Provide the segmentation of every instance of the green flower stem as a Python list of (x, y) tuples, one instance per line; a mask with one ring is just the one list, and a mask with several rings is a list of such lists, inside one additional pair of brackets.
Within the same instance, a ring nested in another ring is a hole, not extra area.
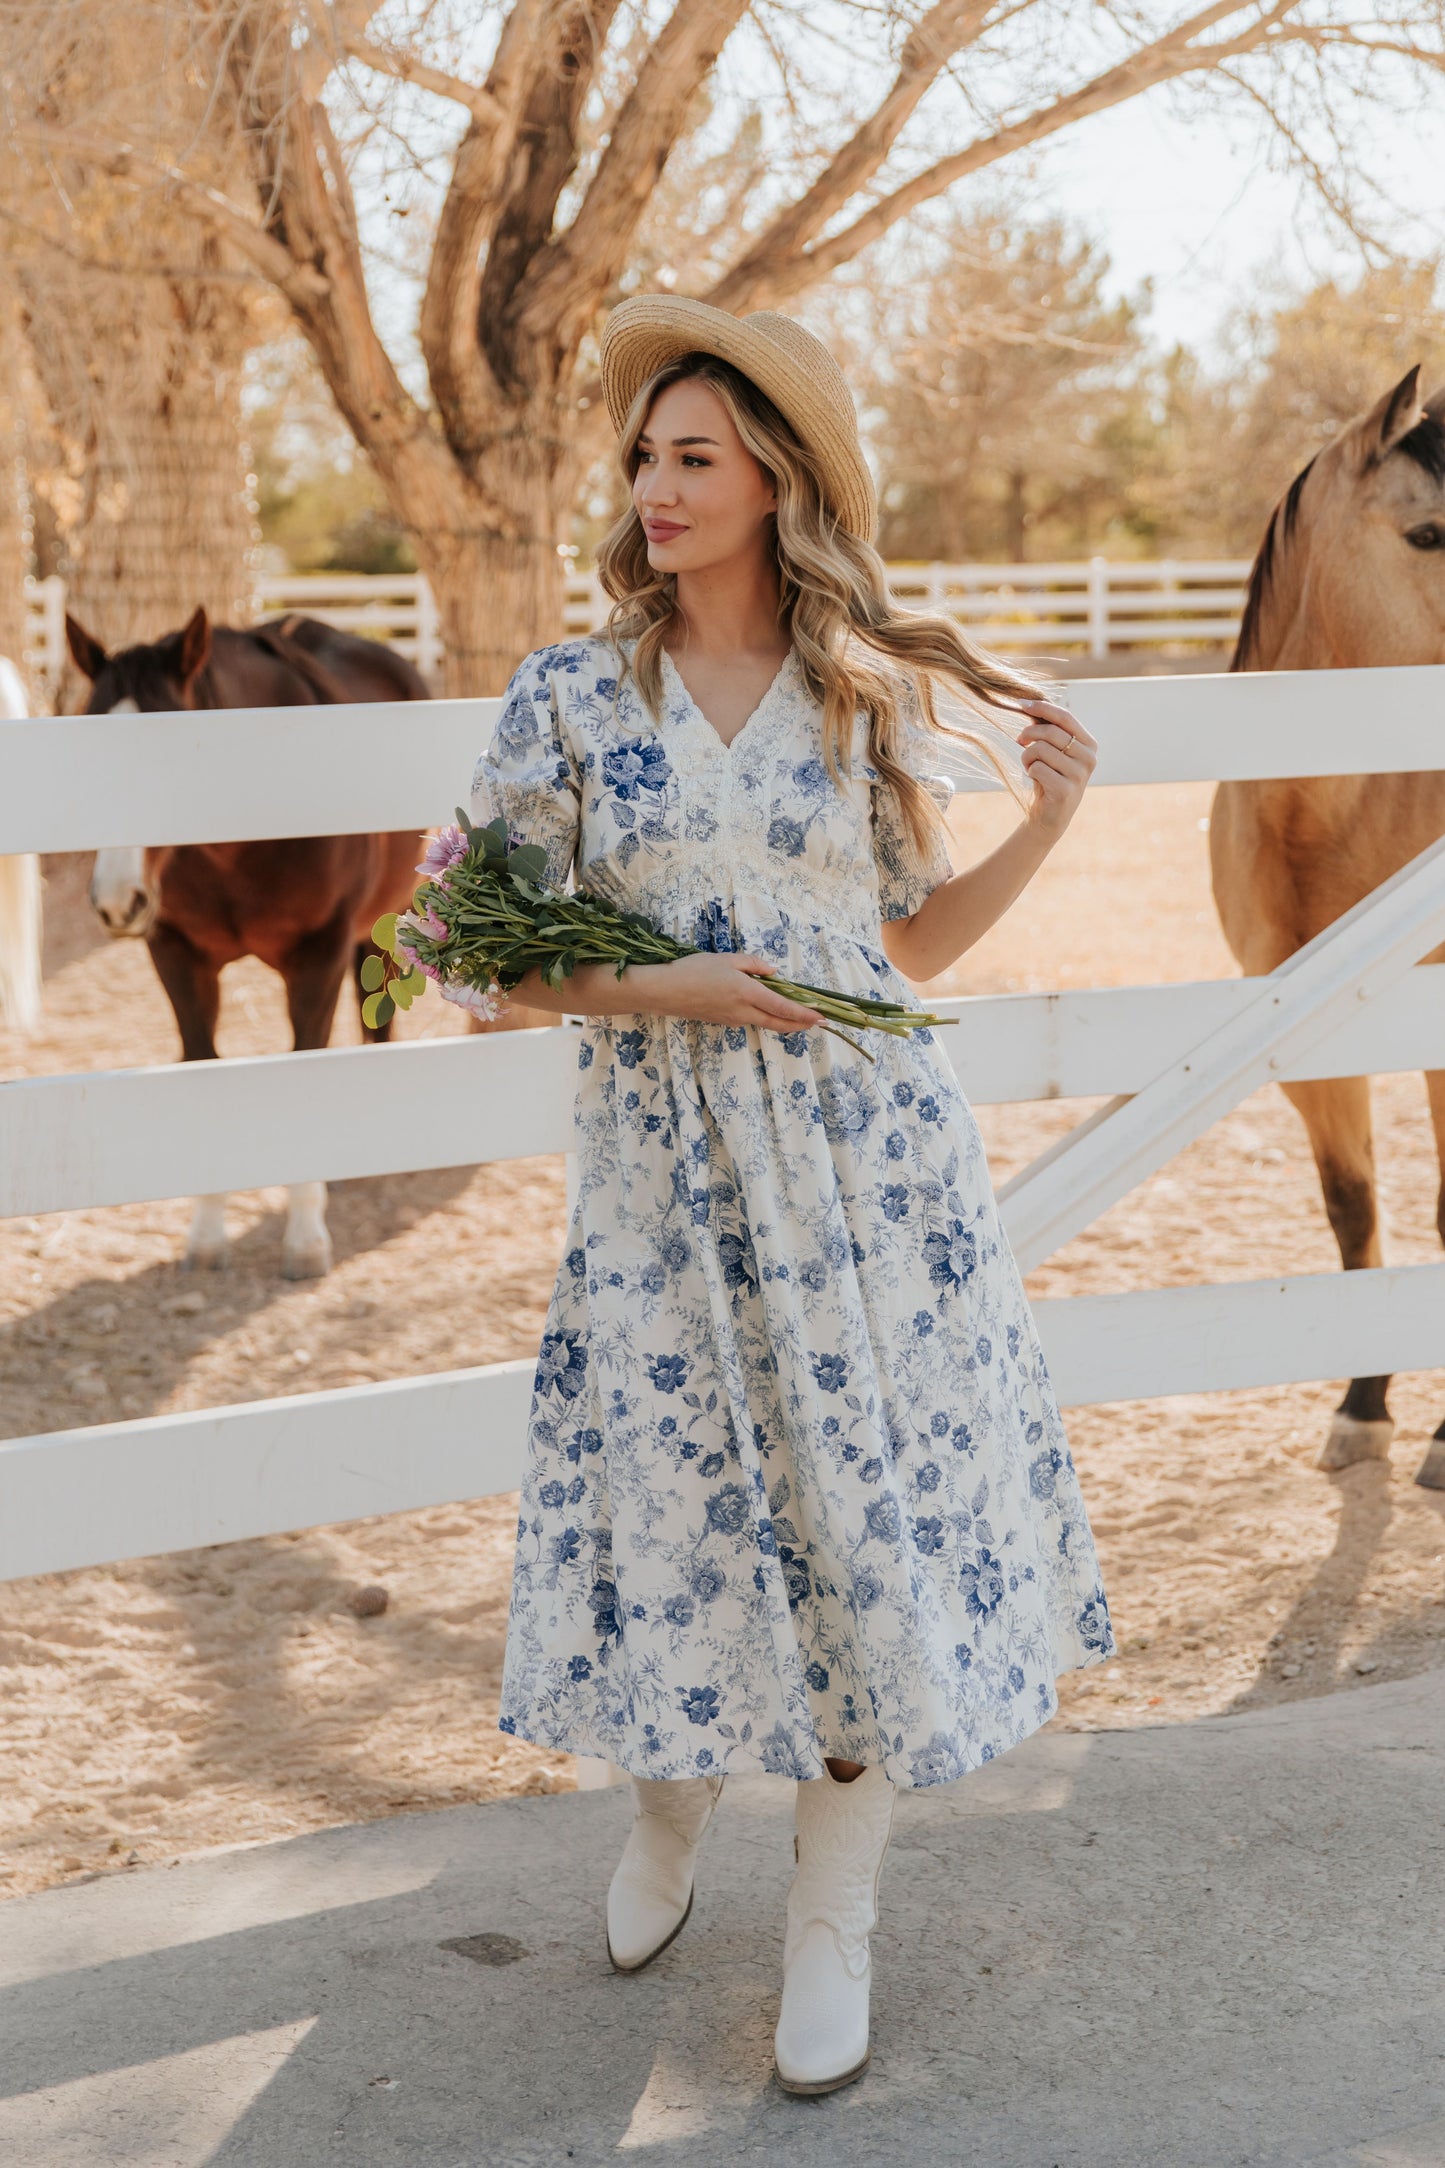
[[(560, 989), (577, 964), (612, 963), (620, 980), (629, 966), (668, 962), (707, 953), (658, 929), (641, 914), (626, 911), (584, 890), (566, 895), (541, 884), (543, 854), (538, 846), (508, 847), (503, 823), (477, 831), (458, 813), (470, 845), (469, 856), (417, 890), (413, 907), (420, 916), (433, 911), (449, 930), (440, 942), (407, 928), (405, 949), (391, 942), (392, 958), (404, 971), (387, 970), (386, 988), (412, 970), (412, 955), (447, 977), (484, 990), (494, 980), (507, 994), (535, 967), (549, 985)], [(871, 1062), (877, 1057), (839, 1025), (903, 1037), (916, 1028), (958, 1021), (877, 996), (852, 995), (800, 981), (758, 974), (777, 993), (818, 1011), (824, 1028)]]

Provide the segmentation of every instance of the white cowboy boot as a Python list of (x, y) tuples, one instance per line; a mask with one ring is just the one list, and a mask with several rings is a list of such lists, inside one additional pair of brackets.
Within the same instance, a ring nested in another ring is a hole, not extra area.
[(634, 1815), (627, 1841), (609, 1887), (607, 1903), (607, 1943), (614, 1969), (628, 1972), (640, 1969), (670, 1944), (684, 1925), (692, 1907), (695, 1857), (725, 1781), (722, 1775), (676, 1779), (633, 1779)]
[(798, 1782), (795, 1849), (797, 1864), (787, 1901), (782, 2001), (775, 2034), (775, 2061), (780, 2084), (791, 2093), (816, 2094), (836, 2089), (860, 2075), (869, 2058), (870, 1932), (876, 1924), (877, 1885), (890, 1834), (896, 1791), (883, 1766), (874, 1763), (853, 1781), (838, 1781), (829, 1774)]

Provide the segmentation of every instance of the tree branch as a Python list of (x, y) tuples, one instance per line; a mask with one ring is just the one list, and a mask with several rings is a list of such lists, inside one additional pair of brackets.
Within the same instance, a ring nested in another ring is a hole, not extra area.
[(507, 532), (508, 521), (455, 462), (427, 414), (412, 399), (376, 332), (369, 305), (354, 203), (323, 105), (300, 90), (285, 0), (277, 0), (269, 15), (263, 0), (243, 1), (229, 20), (225, 61), (262, 208), (265, 234), (314, 276), (310, 290), (293, 298), (293, 308), (342, 414), (406, 517)]
[[(940, 0), (907, 37), (889, 93), (794, 205), (784, 209), (732, 269), (720, 289), (725, 295), (736, 280), (739, 294), (746, 294), (758, 268), (780, 255), (792, 255), (804, 249), (882, 166), (905, 124), (949, 61), (979, 38), (994, 0)], [(736, 304), (714, 292), (718, 305), (733, 308)]]
[(159, 257), (142, 261), (110, 254), (102, 256), (81, 249), (0, 202), (0, 223), (53, 255), (78, 268), (101, 276), (154, 280), (176, 285), (189, 281), (212, 285), (228, 285), (268, 291), (271, 283), (256, 266), (241, 268), (224, 264), (172, 263)]
[(494, 129), (504, 124), (507, 115), (500, 101), (485, 87), (471, 84), (407, 52), (357, 35), (344, 40), (341, 49), (346, 56), (373, 71), (410, 84), (465, 107), (480, 125)]
[(575, 171), (581, 148), (580, 130), (585, 103), (620, 0), (551, 0), (553, 15), (528, 92), (484, 270), (476, 323), (478, 340), (499, 385), (510, 388), (524, 373), (512, 348), (518, 291), (552, 236), (560, 193)]
[(584, 199), (568, 229), (551, 243), (518, 289), (518, 319), (529, 337), (572, 346), (595, 314), (602, 297), (625, 266), (627, 254), (667, 159), (681, 134), (696, 95), (711, 72), (726, 41), (747, 8), (748, 0), (677, 0), (671, 16), (651, 46), (614, 121), (611, 134)]
[(736, 313), (745, 307), (776, 306), (814, 285), (889, 231), (900, 218), (960, 180), (1093, 115), (1116, 106), (1165, 81), (1212, 68), (1269, 44), (1283, 45), (1293, 30), (1286, 20), (1300, 0), (1280, 0), (1260, 11), (1257, 0), (1246, 0), (1258, 19), (1233, 37), (1197, 44), (1202, 32), (1245, 11), (1240, 0), (1218, 0), (1156, 41), (1076, 90), (972, 143), (928, 168), (870, 206), (852, 224), (812, 248), (763, 255), (756, 251), (716, 282), (707, 299)]
[(149, 181), (177, 201), (190, 215), (235, 245), (273, 285), (295, 303), (325, 291), (329, 282), (315, 267), (298, 261), (262, 224), (219, 190), (192, 178), (178, 168), (146, 157), (126, 144), (93, 139), (57, 124), (37, 122), (20, 124), (11, 140), (20, 145), (30, 145), (51, 155), (69, 156), (119, 182), (137, 188)]
[(545, 14), (545, 0), (517, 0), (502, 29), (484, 92), (496, 119), (489, 119), (475, 111), (455, 153), (447, 191), (439, 214), (420, 313), (419, 337), (438, 413), (447, 417), (456, 444), (479, 444), (484, 438), (489, 412), (489, 371), (478, 349), (476, 331), (481, 281), (481, 251), (501, 210), (504, 179), (514, 155), (522, 104), (529, 92)]

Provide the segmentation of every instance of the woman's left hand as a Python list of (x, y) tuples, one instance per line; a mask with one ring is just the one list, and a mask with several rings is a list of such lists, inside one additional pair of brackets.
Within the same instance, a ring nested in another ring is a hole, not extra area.
[(1054, 836), (1062, 832), (1075, 812), (1097, 760), (1097, 742), (1069, 710), (1045, 699), (1020, 703), (1031, 719), (1017, 735), (1025, 769), (1034, 788), (1034, 799), (1025, 817), (1041, 832)]

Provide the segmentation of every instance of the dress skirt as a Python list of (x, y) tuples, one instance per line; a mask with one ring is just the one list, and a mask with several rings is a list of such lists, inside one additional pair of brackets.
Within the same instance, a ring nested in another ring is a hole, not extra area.
[[(1000, 1222), (980, 1133), (937, 1028), (859, 1035), (874, 1061), (819, 1026), (785, 1033), (632, 1012), (583, 1020), (574, 1111), (579, 1184), (541, 1344), (530, 1409), (499, 1722), (505, 1732), (660, 1778), (745, 1769), (808, 1778), (831, 1756), (882, 1764), (901, 1786), (950, 1781), (1022, 1740), (1055, 1712), (1057, 1675), (1112, 1655), (1114, 1642), (1087, 1515), (1022, 1279)], [(852, 781), (841, 791), (822, 761), (821, 716), (793, 652), (741, 733), (725, 746), (666, 664), (667, 702), (654, 721), (607, 643), (597, 638), (539, 651), (520, 666), (474, 783), (473, 810), (545, 845), (557, 885), (580, 864), (580, 882), (700, 947), (761, 952), (787, 976), (920, 1005), (880, 947), (881, 918), (910, 912), (952, 868), (944, 844), (916, 854), (858, 736)]]

